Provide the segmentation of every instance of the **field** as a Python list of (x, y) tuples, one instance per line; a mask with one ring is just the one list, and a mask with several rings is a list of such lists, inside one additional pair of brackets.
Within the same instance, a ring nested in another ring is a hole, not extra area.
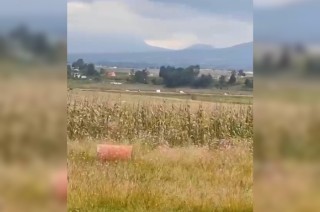
[[(68, 116), (67, 120), (69, 185), (68, 186), (68, 211), (249, 211), (253, 211), (252, 188), (252, 167), (253, 111), (250, 103), (242, 104), (228, 103), (228, 97), (222, 97), (218, 103), (212, 101), (185, 99), (176, 97), (156, 96), (143, 94), (135, 95), (127, 93), (73, 90), (68, 92)], [(96, 147), (97, 143), (113, 143), (132, 144), (134, 148), (133, 160), (125, 162), (103, 163), (96, 160)]]

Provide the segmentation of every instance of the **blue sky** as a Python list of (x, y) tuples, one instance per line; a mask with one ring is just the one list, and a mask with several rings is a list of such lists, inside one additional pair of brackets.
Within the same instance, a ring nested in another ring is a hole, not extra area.
[(320, 29), (318, 26), (318, 22), (320, 19), (320, 0), (270, 0), (267, 2), (263, 2), (266, 0), (255, 0), (261, 2), (254, 8), (254, 42), (265, 42), (288, 43), (320, 44)]
[(64, 0), (29, 0), (25, 1), (17, 0), (12, 0), (8, 1), (2, 1), (0, 9), (0, 33), (5, 32), (21, 24), (25, 24), (34, 30), (39, 31), (46, 32), (51, 35), (66, 37), (67, 27), (67, 2)]
[(251, 42), (253, 39), (252, 0), (156, 0), (68, 0), (68, 44), (69, 52), (108, 52), (143, 51), (148, 49), (147, 46), (151, 46), (172, 49), (182, 49), (195, 44), (207, 44), (219, 48), (227, 47), (247, 42)]

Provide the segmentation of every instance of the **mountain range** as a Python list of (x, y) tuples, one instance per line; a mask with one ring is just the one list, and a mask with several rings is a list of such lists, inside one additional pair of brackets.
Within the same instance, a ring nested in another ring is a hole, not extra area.
[(165, 65), (184, 67), (198, 64), (202, 68), (229, 69), (236, 69), (253, 70), (253, 64), (252, 60), (253, 56), (253, 43), (251, 42), (225, 48), (215, 48), (211, 46), (203, 44), (197, 44), (182, 50), (171, 50), (154, 47), (149, 47), (143, 52), (105, 53), (68, 53), (68, 62), (73, 62), (80, 58), (84, 59), (85, 61), (101, 65), (123, 67), (141, 68), (150, 67), (158, 67)]

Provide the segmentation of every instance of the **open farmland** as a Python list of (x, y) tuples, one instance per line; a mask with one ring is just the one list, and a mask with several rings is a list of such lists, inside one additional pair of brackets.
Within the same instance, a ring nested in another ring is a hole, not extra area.
[[(69, 211), (242, 211), (252, 211), (252, 141), (253, 133), (252, 106), (247, 104), (213, 103), (215, 102), (175, 98), (158, 97), (107, 92), (73, 90), (68, 93), (68, 116), (67, 123), (68, 145), (68, 166), (69, 172), (68, 205)], [(96, 146), (99, 143), (133, 144), (133, 160), (125, 162), (103, 163), (96, 160)]]

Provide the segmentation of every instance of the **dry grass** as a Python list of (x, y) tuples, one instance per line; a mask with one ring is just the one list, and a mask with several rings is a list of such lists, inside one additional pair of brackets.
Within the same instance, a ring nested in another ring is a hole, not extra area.
[(134, 142), (134, 159), (128, 162), (110, 163), (101, 163), (96, 160), (95, 142), (86, 140), (79, 142), (69, 142), (68, 147), (69, 163), (68, 168), (69, 172), (68, 205), (68, 211), (252, 211), (252, 152), (246, 142), (235, 142), (233, 147), (211, 150), (207, 148), (190, 146), (181, 148), (151, 148), (142, 144), (147, 142), (139, 140)]
[(113, 140), (120, 141), (126, 139), (130, 140), (140, 138), (148, 138), (148, 142), (157, 145), (162, 144), (166, 144), (170, 146), (197, 145), (214, 145), (219, 139), (232, 138), (252, 138), (253, 134), (253, 125), (252, 106), (206, 103), (194, 101), (189, 103), (184, 101), (157, 99), (148, 98), (146, 101), (145, 97), (139, 98), (125, 98), (117, 96), (113, 94), (108, 94), (89, 97), (71, 93), (68, 100), (68, 111), (67, 130), (69, 139), (98, 138), (109, 138)]
[[(73, 92), (69, 93), (68, 102), (68, 168), (69, 172), (68, 205), (69, 211), (209, 211), (252, 211), (252, 106), (242, 106), (225, 104), (203, 103), (195, 101), (169, 100), (147, 97), (120, 96), (116, 94), (96, 93), (91, 92), (89, 97), (87, 92)], [(127, 162), (109, 163), (102, 163), (97, 160), (96, 153), (96, 145), (107, 141), (113, 143), (130, 143), (134, 145), (134, 155), (133, 160)]]
[(57, 205), (53, 195), (49, 183), (50, 176), (58, 164), (65, 163), (66, 159), (66, 88), (66, 83), (55, 74), (60, 70), (55, 68), (50, 74), (36, 71), (27, 70), (20, 66), (24, 72), (25, 76), (21, 76), (17, 73), (9, 74), (0, 79), (0, 89), (2, 90), (0, 101), (0, 172), (1, 179), (0, 186), (0, 211), (61, 211), (60, 204)]

